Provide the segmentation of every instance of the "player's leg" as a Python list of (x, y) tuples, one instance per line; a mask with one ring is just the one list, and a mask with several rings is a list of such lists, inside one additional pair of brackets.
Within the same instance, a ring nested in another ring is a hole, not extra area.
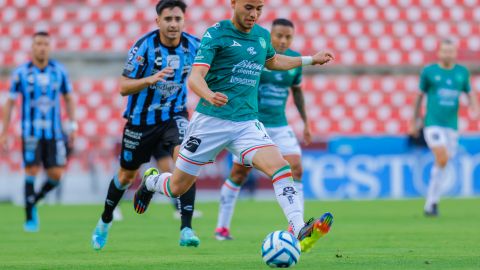
[(251, 168), (245, 166), (234, 161), (230, 175), (226, 180), (222, 186), (220, 193), (220, 197), (219, 210), (217, 224), (215, 232), (215, 236), (217, 240), (231, 240), (232, 238), (230, 235), (230, 228), (231, 220), (233, 216), (234, 210), (238, 196), (240, 192), (241, 186), (245, 183), (250, 172)]
[(438, 216), (438, 205), (441, 192), (441, 186), (447, 174), (446, 171), (446, 167), (448, 163), (449, 156), (448, 149), (448, 139), (446, 131), (439, 127), (427, 127), (425, 130), (425, 138), (428, 145), (434, 156), (434, 164), (432, 167), (427, 190), (426, 201), (424, 207), (425, 214), (428, 216)]
[(292, 172), (292, 175), (295, 187), (297, 192), (297, 196), (299, 200), (300, 205), (302, 214), (303, 217), (304, 215), (304, 199), (303, 184), (302, 180), (303, 172), (303, 168), (301, 162), (301, 156), (299, 155), (283, 155), (284, 159), (290, 164)]
[(309, 251), (320, 237), (328, 233), (333, 222), (333, 216), (327, 212), (317, 219), (312, 218), (305, 224), (303, 218), (297, 192), (295, 189), (290, 165), (282, 158), (276, 147), (267, 147), (258, 150), (253, 157), (253, 165), (271, 177), (277, 200), (285, 214), (294, 234), (300, 241), (302, 252)]
[(302, 212), (302, 216), (304, 216), (304, 202), (303, 185), (302, 178), (303, 170), (301, 162), (301, 150), (300, 145), (291, 127), (287, 125), (287, 126), (268, 128), (266, 130), (268, 134), (279, 149), (285, 160), (291, 165), (292, 175), (300, 204)]
[(105, 246), (108, 236), (109, 230), (112, 224), (113, 216), (113, 212), (125, 192), (135, 179), (138, 170), (141, 165), (149, 160), (151, 153), (151, 142), (154, 135), (151, 129), (142, 128), (136, 127), (126, 124), (123, 134), (122, 143), (122, 147), (120, 157), (120, 168), (110, 181), (104, 205), (104, 209), (92, 235), (92, 245), (95, 250), (100, 250)]
[[(165, 173), (158, 175), (144, 175), (144, 179), (137, 192), (144, 187), (151, 192), (158, 192), (170, 198), (181, 196), (191, 187), (200, 173), (202, 166), (213, 162), (218, 153), (226, 147), (230, 143), (233, 130), (231, 126), (233, 122), (212, 117), (195, 112), (193, 116), (180, 149), (173, 173)], [(149, 201), (141, 201), (141, 205), (148, 205)]]
[(64, 172), (64, 167), (56, 166), (55, 167), (51, 167), (47, 169), (46, 170), (47, 178), (40, 190), (40, 191), (35, 194), (35, 204), (46, 196), (46, 194), (53, 190), (54, 189), (59, 185), (61, 178)]
[(37, 210), (35, 206), (35, 194), (34, 185), (36, 177), (40, 170), (41, 159), (42, 149), (39, 140), (30, 136), (29, 138), (22, 138), (22, 150), (25, 168), (25, 183), (24, 187), (25, 203), (25, 208), (26, 220), (24, 224), (24, 230), (28, 232), (35, 232), (39, 230), (39, 223), (37, 214)]
[(39, 223), (37, 210), (35, 204), (35, 196), (34, 185), (35, 179), (38, 174), (40, 170), (40, 166), (36, 165), (30, 165), (25, 167), (25, 184), (24, 188), (25, 200), (25, 208), (26, 220), (24, 226), (24, 230), (28, 232), (35, 232), (39, 230)]
[(67, 160), (67, 151), (65, 143), (64, 138), (56, 140), (55, 139), (49, 140), (42, 140), (42, 155), (41, 153), (42, 162), (46, 170), (47, 178), (39, 192), (35, 196), (35, 203), (44, 198), (47, 193), (56, 188), (59, 184), (62, 176), (64, 172)]

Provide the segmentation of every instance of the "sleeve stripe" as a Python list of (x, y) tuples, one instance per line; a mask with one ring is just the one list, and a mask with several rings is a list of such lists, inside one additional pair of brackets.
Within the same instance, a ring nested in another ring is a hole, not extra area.
[(194, 63), (193, 66), (204, 66), (210, 68), (210, 64), (204, 63)]

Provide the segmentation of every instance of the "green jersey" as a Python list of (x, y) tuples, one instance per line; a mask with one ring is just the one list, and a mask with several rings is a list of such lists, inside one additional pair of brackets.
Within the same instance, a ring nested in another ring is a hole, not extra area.
[(256, 24), (249, 33), (244, 33), (236, 29), (230, 20), (224, 20), (207, 29), (202, 39), (199, 49), (195, 58), (194, 65), (202, 65), (210, 67), (205, 79), (210, 89), (215, 92), (220, 92), (228, 96), (228, 103), (222, 107), (216, 107), (204, 99), (200, 99), (196, 109), (200, 113), (224, 119), (235, 121), (244, 121), (258, 119), (258, 86), (263, 68), (267, 60), (272, 59), (275, 55), (275, 51), (271, 45), (269, 32)]
[[(259, 120), (267, 127), (275, 127), (286, 126), (288, 124), (285, 112), (290, 87), (300, 85), (302, 78), (302, 66), (288, 71), (274, 71), (264, 68), (261, 76), (259, 88)], [(285, 55), (294, 57), (302, 55), (299, 53), (288, 49), (285, 53)]]
[(419, 86), (422, 92), (426, 93), (427, 97), (426, 113), (425, 122), (425, 126), (438, 126), (457, 129), (458, 121), (459, 97), (462, 92), (466, 93), (470, 92), (470, 85), (469, 72), (464, 66), (456, 65), (451, 69), (443, 69), (437, 64), (433, 64), (424, 68), (421, 74)]

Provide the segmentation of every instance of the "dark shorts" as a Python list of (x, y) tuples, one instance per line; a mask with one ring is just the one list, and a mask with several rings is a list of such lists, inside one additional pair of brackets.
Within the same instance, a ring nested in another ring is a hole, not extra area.
[(34, 166), (38, 165), (43, 164), (43, 167), (47, 169), (53, 167), (62, 167), (66, 165), (67, 157), (67, 153), (65, 141), (62, 139), (40, 139), (32, 137), (22, 139), (24, 166)]
[(181, 144), (185, 134), (188, 125), (188, 121), (186, 117), (179, 115), (168, 121), (156, 125), (148, 126), (136, 126), (126, 123), (123, 133), (122, 142), (122, 147), (120, 157), (120, 164), (122, 168), (129, 170), (136, 170), (144, 163), (148, 162), (152, 155), (157, 159), (164, 157), (167, 152), (171, 157), (174, 147)]

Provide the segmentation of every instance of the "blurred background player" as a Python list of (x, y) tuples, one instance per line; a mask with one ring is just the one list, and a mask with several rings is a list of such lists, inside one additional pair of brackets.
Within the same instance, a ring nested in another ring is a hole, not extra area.
[[(304, 139), (307, 145), (311, 142), (311, 133), (306, 114), (303, 93), (301, 88), (302, 72), (302, 67), (298, 67), (288, 71), (275, 71), (264, 68), (260, 80), (258, 98), (259, 121), (263, 123), (269, 136), (278, 147), (285, 160), (290, 164), (295, 185), (303, 216), (304, 200), (302, 180), (301, 150), (298, 141), (292, 129), (288, 124), (285, 110), (290, 88), (292, 90), (294, 102), (304, 123)], [(242, 165), (240, 159), (235, 156), (233, 165), (230, 177), (226, 180), (221, 189), (221, 194), (218, 219), (215, 234), (217, 240), (228, 240), (232, 239), (230, 235), (230, 225), (233, 214), (236, 201), (240, 192), (240, 188), (245, 182), (251, 169)], [(271, 37), (272, 46), (277, 53), (289, 56), (300, 56), (301, 54), (289, 49), (292, 43), (294, 35), (294, 26), (292, 22), (286, 19), (277, 19), (272, 22)]]
[(321, 52), (312, 56), (294, 57), (277, 54), (271, 44), (269, 32), (256, 24), (264, 5), (264, 0), (232, 0), (233, 16), (231, 20), (222, 20), (206, 30), (188, 82), (189, 88), (201, 97), (188, 128), (173, 174), (167, 173), (153, 175), (159, 172), (153, 169), (146, 172), (141, 186), (137, 189), (136, 196), (139, 200), (134, 200), (135, 207), (145, 207), (150, 201), (153, 192), (159, 192), (169, 197), (176, 197), (187, 191), (194, 183), (203, 165), (213, 162), (220, 151), (226, 148), (234, 154), (240, 156), (242, 165), (254, 166), (271, 177), (277, 200), (283, 211), (296, 237), (300, 240), (303, 252), (309, 250), (318, 239), (329, 231), (333, 218), (329, 212), (320, 217), (304, 222), (300, 205), (293, 182), (291, 168), (265, 131), (262, 123), (258, 121), (258, 85), (263, 67), (273, 70), (288, 70), (305, 65), (321, 65), (333, 60), (333, 55), (327, 52)]
[[(64, 98), (69, 121), (66, 128), (69, 132), (70, 146), (75, 138), (77, 127), (75, 120), (75, 108), (72, 93), (72, 88), (65, 67), (56, 61), (49, 59), (50, 49), (50, 35), (46, 32), (37, 32), (33, 35), (32, 44), (32, 60), (14, 69), (10, 92), (10, 96), (4, 108), (3, 129), (0, 135), (0, 145), (7, 147), (8, 130), (13, 109), (18, 96), (22, 95), (22, 135), (23, 157), (25, 169), (25, 201), (26, 221), (24, 225), (25, 231), (34, 232), (39, 230), (39, 221), (36, 207), (36, 203), (50, 191), (59, 185), (67, 159), (67, 152), (62, 125), (60, 99), (61, 94)], [(35, 177), (40, 173), (40, 164), (46, 169), (47, 179), (39, 192), (35, 193), (34, 188)]]
[[(128, 121), (124, 128), (120, 158), (120, 169), (111, 181), (106, 198), (103, 212), (92, 235), (92, 244), (94, 249), (101, 250), (105, 245), (113, 217), (112, 213), (128, 186), (133, 182), (141, 164), (149, 161), (152, 154), (159, 147), (169, 152), (175, 160), (188, 123), (186, 103), (187, 93), (185, 82), (191, 68), (200, 41), (193, 36), (183, 32), (186, 4), (178, 0), (161, 0), (156, 6), (158, 29), (146, 34), (133, 45), (129, 53), (120, 82), (122, 96), (129, 96), (127, 107), (124, 116)], [(185, 246), (199, 246), (199, 240), (191, 228), (191, 221), (194, 208), (195, 186), (192, 186), (182, 197), (182, 217), (180, 245)], [(137, 213), (144, 213), (146, 206), (136, 208)]]
[(414, 109), (414, 114), (411, 124), (411, 132), (414, 136), (418, 136), (418, 119), (420, 119), (420, 110), (424, 96), (427, 95), (426, 108), (426, 115), (424, 121), (424, 134), (427, 144), (434, 156), (435, 162), (431, 170), (431, 174), (424, 209), (425, 215), (430, 216), (438, 216), (438, 205), (442, 190), (442, 184), (447, 176), (447, 166), (449, 159), (455, 155), (458, 143), (458, 116), (460, 96), (463, 93), (467, 94), (468, 98), (474, 117), (478, 117), (479, 109), (477, 100), (470, 87), (470, 76), (467, 68), (456, 63), (457, 52), (457, 48), (452, 40), (447, 39), (440, 42), (438, 53), (438, 63), (432, 64), (425, 67), (422, 71), (420, 76), (419, 87), (421, 91), (417, 96)]

